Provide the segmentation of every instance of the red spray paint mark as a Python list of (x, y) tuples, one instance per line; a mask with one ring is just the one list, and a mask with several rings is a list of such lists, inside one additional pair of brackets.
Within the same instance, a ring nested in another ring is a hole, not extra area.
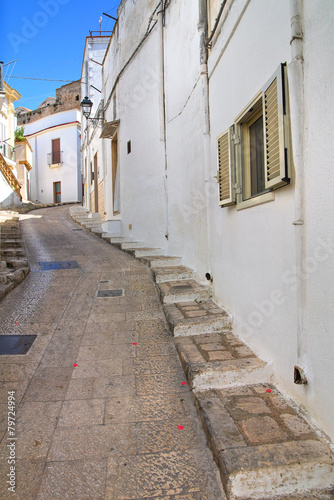
[(266, 392), (270, 393), (271, 391), (272, 393), (271, 389), (267, 389)]
[(186, 385), (187, 384), (184, 380), (182, 383), (181, 381), (181, 385)]
[(180, 425), (178, 427), (179, 430), (183, 430), (184, 428), (184, 426)]
[(75, 363), (75, 364), (72, 365), (75, 367), (77, 367), (79, 365)]
[(137, 343), (135, 342), (131, 345), (137, 345)]

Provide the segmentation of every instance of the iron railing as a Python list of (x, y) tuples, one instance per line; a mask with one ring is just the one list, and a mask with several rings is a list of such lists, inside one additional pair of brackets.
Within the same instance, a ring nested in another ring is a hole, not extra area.
[(62, 164), (63, 162), (63, 151), (56, 151), (47, 154), (47, 164), (49, 165)]

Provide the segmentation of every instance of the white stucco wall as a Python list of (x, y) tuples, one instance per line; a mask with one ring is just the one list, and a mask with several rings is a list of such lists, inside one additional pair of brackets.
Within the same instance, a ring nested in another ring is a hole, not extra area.
[(334, 438), (334, 398), (332, 388), (334, 384), (334, 339), (333, 335), (334, 315), (333, 302), (334, 288), (334, 217), (332, 196), (334, 147), (333, 140), (333, 123), (332, 119), (334, 111), (333, 92), (334, 70), (334, 54), (332, 49), (334, 42), (334, 14), (333, 5), (330, 0), (323, 0), (314, 2), (304, 2), (304, 83), (305, 117), (303, 135), (304, 143), (303, 169), (305, 178), (304, 185), (304, 197), (305, 203), (304, 218), (305, 222), (304, 227), (305, 240), (302, 259), (299, 263), (303, 271), (302, 280), (305, 290), (302, 308), (304, 319), (304, 329), (300, 343), (300, 364), (305, 368), (309, 383), (295, 391), (299, 399), (308, 407), (312, 408), (312, 413), (325, 431)]
[[(118, 22), (106, 54), (103, 72), (104, 84), (104, 97), (107, 108), (105, 117), (107, 121), (120, 120), (118, 136), (118, 163), (120, 171), (120, 214), (114, 217), (112, 213), (112, 184), (111, 139), (103, 139), (106, 165), (105, 174), (106, 190), (106, 207), (108, 219), (121, 219), (122, 227), (122, 234), (151, 245), (164, 248), (166, 244), (166, 197), (164, 185), (165, 164), (164, 159), (161, 72), (161, 37), (159, 24), (156, 25), (128, 66), (124, 67), (144, 36), (152, 13), (157, 3), (142, 1), (135, 2), (129, 1), (121, 5), (118, 15)], [(131, 140), (131, 154), (127, 153), (127, 144)], [(133, 30), (132, 19), (136, 19), (136, 29)]]
[(186, 265), (194, 269), (201, 280), (210, 269), (206, 192), (207, 182), (205, 168), (206, 157), (205, 144), (205, 114), (206, 96), (202, 77), (200, 73), (200, 33), (197, 29), (199, 18), (198, 2), (176, 0), (171, 4), (166, 14), (165, 45), (165, 78), (166, 100), (167, 151), (168, 165), (168, 216), (169, 254), (183, 256)]
[[(61, 181), (61, 202), (75, 202), (81, 200), (81, 188), (80, 157), (78, 157), (78, 145), (80, 142), (80, 113), (76, 110), (72, 110), (54, 114), (50, 116), (43, 118), (25, 126), (25, 134), (29, 140), (33, 150), (33, 168), (31, 172), (31, 201), (37, 200), (46, 203), (54, 203), (53, 183)], [(59, 167), (51, 167), (48, 165), (47, 156), (52, 150), (52, 140), (60, 137), (60, 148), (62, 152), (62, 165)]]

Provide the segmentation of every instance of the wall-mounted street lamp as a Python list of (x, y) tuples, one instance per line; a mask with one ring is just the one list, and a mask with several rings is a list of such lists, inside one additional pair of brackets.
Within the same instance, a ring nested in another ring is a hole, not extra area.
[(102, 116), (95, 117), (91, 118), (90, 116), (92, 107), (93, 106), (93, 102), (86, 96), (81, 102), (81, 107), (84, 115), (87, 120), (94, 120), (92, 121), (100, 120), (104, 121), (104, 117)]

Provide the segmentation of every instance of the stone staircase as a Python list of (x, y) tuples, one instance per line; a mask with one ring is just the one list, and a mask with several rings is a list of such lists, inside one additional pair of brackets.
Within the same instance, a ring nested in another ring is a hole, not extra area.
[(15, 216), (10, 217), (5, 211), (2, 217), (0, 214), (0, 299), (2, 298), (17, 285), (23, 281), (30, 271), (24, 248), (24, 243), (21, 236), (21, 231), (19, 223), (19, 218)]
[(151, 268), (156, 285), (181, 363), (194, 396), (196, 407), (204, 428), (209, 445), (219, 469), (226, 494), (229, 500), (324, 499), (334, 498), (334, 462), (330, 444), (317, 428), (312, 427), (300, 408), (281, 394), (275, 386), (271, 364), (257, 357), (248, 346), (233, 334), (233, 319), (230, 313), (212, 300), (212, 287), (196, 281), (193, 271), (182, 264), (182, 258), (162, 255), (159, 249), (147, 248), (144, 244), (124, 238), (102, 233), (101, 237), (116, 247), (136, 258)]

